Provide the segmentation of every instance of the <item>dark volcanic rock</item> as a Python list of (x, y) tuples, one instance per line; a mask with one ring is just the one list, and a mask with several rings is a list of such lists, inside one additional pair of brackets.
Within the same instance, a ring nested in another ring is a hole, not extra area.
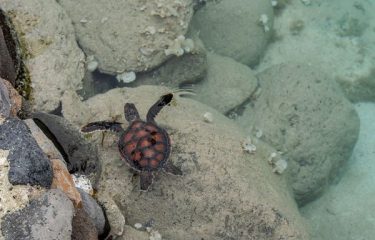
[(7, 118), (0, 127), (0, 149), (10, 150), (8, 160), (10, 168), (9, 171), (9, 182), (13, 184), (23, 184), (38, 185), (49, 188), (51, 186), (53, 175), (51, 163), (46, 155), (42, 151), (35, 140), (32, 136), (26, 124), (21, 120), (14, 118)]
[(55, 189), (47, 192), (38, 199), (30, 201), (30, 204), (24, 208), (15, 212), (5, 215), (1, 220), (1, 230), (5, 240), (10, 240), (21, 239), (25, 240), (46, 239), (63, 240), (70, 239), (72, 230), (72, 221), (74, 208), (71, 202), (62, 191)]
[(40, 112), (33, 114), (33, 118), (36, 123), (42, 130), (52, 141), (62, 154), (67, 164), (68, 169), (70, 173), (81, 173), (89, 177), (95, 189), (100, 173), (101, 167), (96, 148), (85, 140), (80, 133), (78, 128), (74, 127), (71, 123), (62, 117), (50, 114)]
[(3, 84), (3, 79), (0, 78), (0, 117), (9, 117), (10, 113), (11, 106), (9, 96), (8, 90), (4, 83)]

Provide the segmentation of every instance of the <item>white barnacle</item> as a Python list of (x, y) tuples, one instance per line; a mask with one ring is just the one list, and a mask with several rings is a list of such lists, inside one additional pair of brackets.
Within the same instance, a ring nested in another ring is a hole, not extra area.
[(86, 69), (90, 72), (94, 72), (97, 68), (99, 64), (98, 62), (93, 55), (91, 55), (87, 57), (86, 62)]
[(250, 137), (247, 137), (242, 143), (242, 147), (244, 151), (251, 154), (256, 152), (256, 147), (252, 142), (252, 141)]
[(272, 171), (275, 173), (280, 174), (281, 174), (286, 170), (287, 166), (287, 161), (285, 159), (281, 158), (274, 163), (274, 167)]
[(203, 118), (204, 122), (208, 123), (212, 123), (213, 121), (213, 117), (212, 113), (208, 112), (207, 112), (203, 114)]
[(265, 14), (261, 14), (261, 15), (258, 21), (259, 21), (259, 24), (263, 26), (264, 32), (268, 32), (270, 29), (268, 25), (269, 19), (267, 15)]
[(269, 157), (268, 159), (268, 163), (272, 165), (274, 164), (276, 159), (277, 153), (276, 152), (272, 152)]
[(141, 223), (135, 223), (134, 226), (136, 229), (141, 229), (143, 227)]
[(132, 72), (124, 72), (117, 75), (116, 78), (119, 82), (130, 83), (134, 81), (135, 81), (136, 77), (136, 76), (135, 72), (131, 71)]

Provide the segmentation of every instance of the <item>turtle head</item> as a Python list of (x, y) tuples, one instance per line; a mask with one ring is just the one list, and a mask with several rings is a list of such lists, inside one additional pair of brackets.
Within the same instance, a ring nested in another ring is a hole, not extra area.
[(139, 114), (134, 104), (132, 103), (126, 103), (124, 107), (124, 110), (125, 118), (128, 122), (132, 122), (138, 119), (140, 119)]

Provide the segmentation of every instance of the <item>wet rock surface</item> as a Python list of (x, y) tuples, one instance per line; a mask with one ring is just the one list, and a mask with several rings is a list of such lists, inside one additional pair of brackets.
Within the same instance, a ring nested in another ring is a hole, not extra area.
[(1, 7), (13, 23), (18, 36), (22, 36), (20, 40), (22, 49), (25, 53), (24, 63), (28, 71), (28, 77), (31, 82), (31, 93), (33, 100), (33, 109), (40, 111), (51, 111), (57, 108), (59, 105), (61, 95), (67, 90), (76, 90), (80, 88), (84, 72), (84, 57), (83, 53), (78, 47), (75, 37), (74, 29), (68, 16), (64, 10), (53, 0), (40, 1), (36, 0), (23, 1), (21, 0), (0, 0)]
[(60, 5), (64, 7), (72, 19), (77, 35), (79, 42), (86, 54), (95, 56), (99, 64), (98, 67), (101, 72), (113, 74), (132, 71), (138, 72), (148, 70), (159, 65), (169, 58), (165, 52), (166, 49), (179, 50), (174, 48), (175, 39), (179, 36), (185, 34), (193, 12), (192, 0), (182, 1), (167, 0), (161, 1), (144, 1), (132, 0), (120, 1), (112, 0), (103, 2), (103, 1), (82, 0), (78, 1), (72, 0), (59, 0)]
[(32, 117), (36, 122), (48, 135), (55, 145), (59, 146), (60, 150), (62, 153), (68, 169), (70, 173), (80, 173), (89, 177), (93, 185), (96, 186), (100, 173), (101, 167), (100, 162), (97, 156), (97, 152), (96, 148), (87, 142), (80, 133), (78, 128), (62, 117), (45, 113), (39, 112), (33, 114)]
[[(222, 1), (209, 1), (194, 14), (189, 31), (190, 34), (197, 32), (208, 50), (212, 50), (216, 53), (225, 56), (230, 57), (246, 65), (253, 65), (257, 64), (266, 48), (268, 40), (271, 35), (271, 31), (273, 24), (273, 10), (270, 1), (256, 0), (251, 1), (245, 0), (237, 0), (231, 1), (226, 0)], [(267, 21), (264, 25), (259, 22), (262, 15), (266, 16)]]
[(11, 105), (9, 96), (8, 89), (6, 86), (4, 81), (7, 81), (0, 78), (0, 117), (4, 118), (9, 117), (11, 108)]
[[(160, 172), (156, 174), (151, 190), (147, 192), (139, 192), (139, 177), (127, 167), (120, 157), (117, 146), (117, 137), (107, 134), (103, 143), (100, 139), (101, 133), (93, 133), (92, 138), (100, 147), (99, 153), (104, 165), (98, 192), (98, 200), (112, 198), (127, 220), (126, 224), (132, 226), (137, 223), (150, 223), (165, 239), (211, 239), (214, 235), (215, 239), (278, 239), (282, 238), (295, 239), (308, 239), (304, 225), (282, 176), (274, 174), (265, 159), (275, 150), (260, 141), (256, 143), (257, 147), (256, 153), (251, 155), (243, 151), (241, 143), (245, 137), (239, 129), (227, 119), (213, 109), (192, 100), (176, 97), (175, 104), (162, 110), (155, 120), (168, 130), (173, 143), (170, 160), (183, 171), (184, 176), (174, 176)], [(110, 114), (108, 104), (118, 101), (135, 103), (142, 118), (157, 97), (170, 90), (156, 87), (144, 86), (134, 89), (126, 88), (116, 89), (89, 99), (82, 104), (81, 112), (90, 113), (92, 119), (105, 120)], [(201, 119), (205, 111), (212, 112), (214, 121), (208, 124)], [(123, 116), (123, 104), (112, 105), (112, 113)], [(65, 115), (70, 121), (79, 123), (79, 115)], [(152, 95), (156, 98), (143, 98)], [(81, 121), (80, 125), (87, 124)]]
[(258, 82), (253, 71), (249, 67), (237, 62), (230, 58), (221, 56), (213, 53), (208, 53), (208, 67), (207, 74), (204, 79), (204, 80), (194, 85), (194, 91), (196, 95), (194, 98), (214, 108), (224, 114), (238, 106), (247, 100), (250, 96), (257, 88)]
[(50, 190), (37, 199), (33, 200), (24, 208), (6, 215), (1, 220), (1, 230), (5, 240), (23, 239), (27, 240), (44, 239), (48, 239), (63, 240), (70, 239), (72, 230), (73, 206), (69, 199), (59, 190)]
[(73, 218), (73, 226), (71, 240), (96, 240), (98, 239), (98, 235), (96, 227), (89, 215), (84, 209), (80, 208), (75, 210), (75, 214)]
[(321, 194), (331, 180), (335, 178), (337, 173), (349, 158), (357, 140), (359, 129), (359, 119), (353, 107), (343, 94), (335, 81), (319, 70), (307, 65), (290, 63), (275, 66), (259, 74), (261, 91), (260, 96), (247, 107), (242, 116), (238, 117), (238, 123), (250, 132), (261, 131), (263, 140), (269, 143), (279, 151), (283, 152), (283, 156), (288, 160), (288, 168), (287, 173), (297, 201), (302, 205), (314, 199)]
[(40, 148), (32, 136), (26, 124), (21, 120), (14, 118), (7, 118), (0, 126), (1, 137), (0, 138), (0, 149), (10, 151), (9, 155), (7, 159), (10, 167), (9, 172), (9, 181), (13, 184), (22, 184), (39, 185), (48, 188), (51, 186), (52, 180), (52, 169), (51, 164), (47, 156)]
[(87, 214), (90, 219), (91, 219), (96, 230), (99, 235), (103, 234), (105, 225), (105, 217), (102, 209), (93, 197), (81, 189), (77, 188), (82, 198), (82, 205), (84, 210)]
[(11, 26), (9, 19), (3, 11), (4, 10), (0, 9), (0, 77), (9, 80), (13, 84), (15, 84), (18, 73), (20, 66), (20, 59), (18, 47), (18, 43), (12, 31)]

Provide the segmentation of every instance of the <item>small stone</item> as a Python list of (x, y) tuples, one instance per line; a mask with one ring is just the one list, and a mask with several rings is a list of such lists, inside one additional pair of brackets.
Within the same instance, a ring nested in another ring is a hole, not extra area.
[(259, 19), (259, 23), (263, 26), (264, 32), (266, 32), (270, 31), (270, 29), (268, 25), (269, 19), (267, 15), (266, 14), (262, 14)]
[(213, 117), (212, 113), (208, 112), (206, 112), (206, 114), (205, 112), (203, 116), (204, 122), (208, 123), (212, 123), (213, 121)]
[(58, 159), (52, 159), (51, 162), (52, 162), (53, 170), (54, 173), (52, 185), (51, 187), (54, 188), (62, 190), (68, 197), (73, 203), (75, 207), (81, 207), (82, 205), (82, 199), (80, 194), (75, 186), (74, 182), (71, 176), (64, 163), (60, 162), (62, 161)]
[(127, 83), (131, 83), (131, 82), (135, 81), (136, 77), (136, 76), (135, 72), (124, 72), (122, 73), (117, 75), (116, 78), (119, 82)]
[(91, 60), (93, 61), (87, 62), (87, 66), (86, 67), (88, 71), (93, 72), (96, 70), (99, 64), (96, 60)]
[(277, 156), (277, 153), (273, 152), (273, 154), (272, 152), (268, 160), (269, 164), (274, 164), (276, 156)]
[(136, 229), (141, 229), (142, 228), (142, 224), (140, 223), (135, 223), (134, 226)]
[(246, 152), (251, 154), (256, 152), (256, 147), (252, 142), (251, 138), (249, 137), (248, 137), (243, 141), (242, 146), (243, 150)]
[(287, 162), (286, 160), (281, 158), (282, 159), (277, 160), (274, 164), (273, 172), (279, 174), (281, 174), (286, 170), (287, 166)]

